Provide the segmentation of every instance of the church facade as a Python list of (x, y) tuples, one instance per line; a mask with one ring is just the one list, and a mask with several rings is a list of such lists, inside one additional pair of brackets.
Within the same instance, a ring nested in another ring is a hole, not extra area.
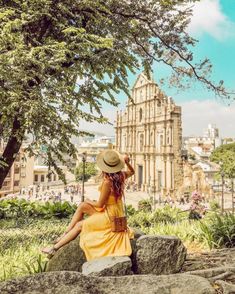
[(122, 154), (127, 153), (130, 155), (131, 161), (136, 171), (134, 180), (137, 184), (139, 189), (143, 191), (150, 191), (155, 194), (158, 193), (164, 196), (168, 194), (174, 195), (178, 188), (182, 185), (183, 173), (181, 154), (182, 140), (181, 107), (176, 106), (172, 98), (168, 97), (161, 91), (156, 83), (151, 79), (149, 80), (142, 72), (138, 77), (132, 89), (131, 99), (128, 100), (124, 111), (118, 111), (116, 119), (116, 149)]

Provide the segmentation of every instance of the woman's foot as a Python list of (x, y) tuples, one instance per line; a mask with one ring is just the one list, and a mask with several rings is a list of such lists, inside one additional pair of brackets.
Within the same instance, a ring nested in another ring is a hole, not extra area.
[(52, 258), (58, 249), (54, 247), (46, 247), (42, 249), (41, 252), (45, 254), (47, 254), (47, 256), (49, 259)]

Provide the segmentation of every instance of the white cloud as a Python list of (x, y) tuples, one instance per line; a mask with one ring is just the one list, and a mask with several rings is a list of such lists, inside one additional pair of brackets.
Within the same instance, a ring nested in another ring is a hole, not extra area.
[(209, 123), (215, 124), (219, 129), (221, 137), (235, 137), (235, 103), (231, 104), (231, 106), (228, 106), (218, 101), (214, 100), (204, 100), (202, 101), (195, 100), (187, 102), (180, 103), (182, 107), (182, 118), (183, 134), (184, 136), (197, 135), (203, 135), (203, 131)]
[(189, 26), (189, 32), (194, 35), (198, 36), (204, 33), (207, 33), (215, 38), (219, 40), (223, 40), (232, 35), (234, 35), (235, 28), (235, 24), (231, 21), (229, 19), (223, 12), (221, 8), (220, 1), (218, 0), (202, 0), (199, 2), (195, 3), (193, 10), (193, 15), (191, 19), (191, 22)]

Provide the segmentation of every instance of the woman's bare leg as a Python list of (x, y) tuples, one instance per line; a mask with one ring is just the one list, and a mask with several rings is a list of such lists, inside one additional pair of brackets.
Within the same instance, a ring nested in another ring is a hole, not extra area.
[(83, 221), (81, 221), (77, 223), (66, 235), (62, 236), (60, 240), (52, 247), (47, 247), (42, 249), (42, 252), (47, 254), (51, 254), (50, 252), (53, 250), (57, 250), (68, 243), (73, 240), (78, 236), (82, 229), (82, 225)]
[(74, 224), (74, 226), (65, 236), (61, 238), (59, 242), (54, 245), (54, 247), (56, 250), (60, 248), (76, 238), (81, 231), (82, 229), (82, 225), (83, 221), (78, 222), (75, 226)]
[(66, 230), (66, 232), (69, 232), (77, 223), (83, 219), (84, 214), (93, 215), (96, 211), (92, 206), (87, 203), (84, 202), (80, 204), (77, 209), (73, 216), (71, 221)]
[(87, 203), (84, 202), (80, 204), (77, 209), (73, 216), (71, 221), (64, 233), (58, 238), (53, 242), (56, 244), (65, 236), (70, 232), (77, 223), (83, 219), (84, 214), (93, 215), (96, 211), (92, 206)]

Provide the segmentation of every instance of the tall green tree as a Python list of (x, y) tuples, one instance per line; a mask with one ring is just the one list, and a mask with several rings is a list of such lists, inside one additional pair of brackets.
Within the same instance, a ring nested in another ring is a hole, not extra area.
[(0, 120), (0, 136), (6, 142), (5, 147), (0, 159), (0, 188), (19, 150), (26, 135), (31, 134), (33, 143), (27, 148), (31, 155), (40, 153), (40, 146), (45, 145), (47, 149), (46, 161), (58, 171), (57, 160), (64, 163), (63, 154), (74, 155), (76, 150), (71, 141), (71, 137), (81, 134), (78, 128), (80, 119), (84, 119), (90, 122), (96, 121), (102, 123), (108, 122), (102, 115), (102, 101), (118, 106), (115, 96), (121, 89), (128, 94), (128, 71), (134, 72), (138, 69), (143, 68), (148, 72), (154, 60), (167, 65), (172, 69), (172, 75), (168, 81), (179, 86), (185, 85), (191, 79), (199, 80), (209, 89), (221, 96), (228, 96), (222, 81), (215, 85), (208, 75), (212, 66), (207, 58), (198, 63), (193, 63), (193, 54), (190, 50), (197, 42), (186, 33), (192, 11), (190, 7), (195, 0), (150, 0), (146, 1), (134, 0), (130, 1), (124, 0), (0, 0)]
[[(84, 176), (85, 182), (93, 176), (97, 175), (98, 171), (96, 167), (96, 164), (92, 162), (86, 162), (85, 165), (85, 172)], [(83, 162), (81, 162), (75, 170), (75, 173), (76, 181), (81, 181), (83, 178)]]
[(230, 143), (232, 144), (226, 144), (219, 147), (215, 149), (212, 153), (210, 158), (211, 160), (212, 161), (218, 164), (220, 164), (221, 168), (221, 172), (223, 171), (226, 178), (234, 179), (235, 177), (235, 143)]

